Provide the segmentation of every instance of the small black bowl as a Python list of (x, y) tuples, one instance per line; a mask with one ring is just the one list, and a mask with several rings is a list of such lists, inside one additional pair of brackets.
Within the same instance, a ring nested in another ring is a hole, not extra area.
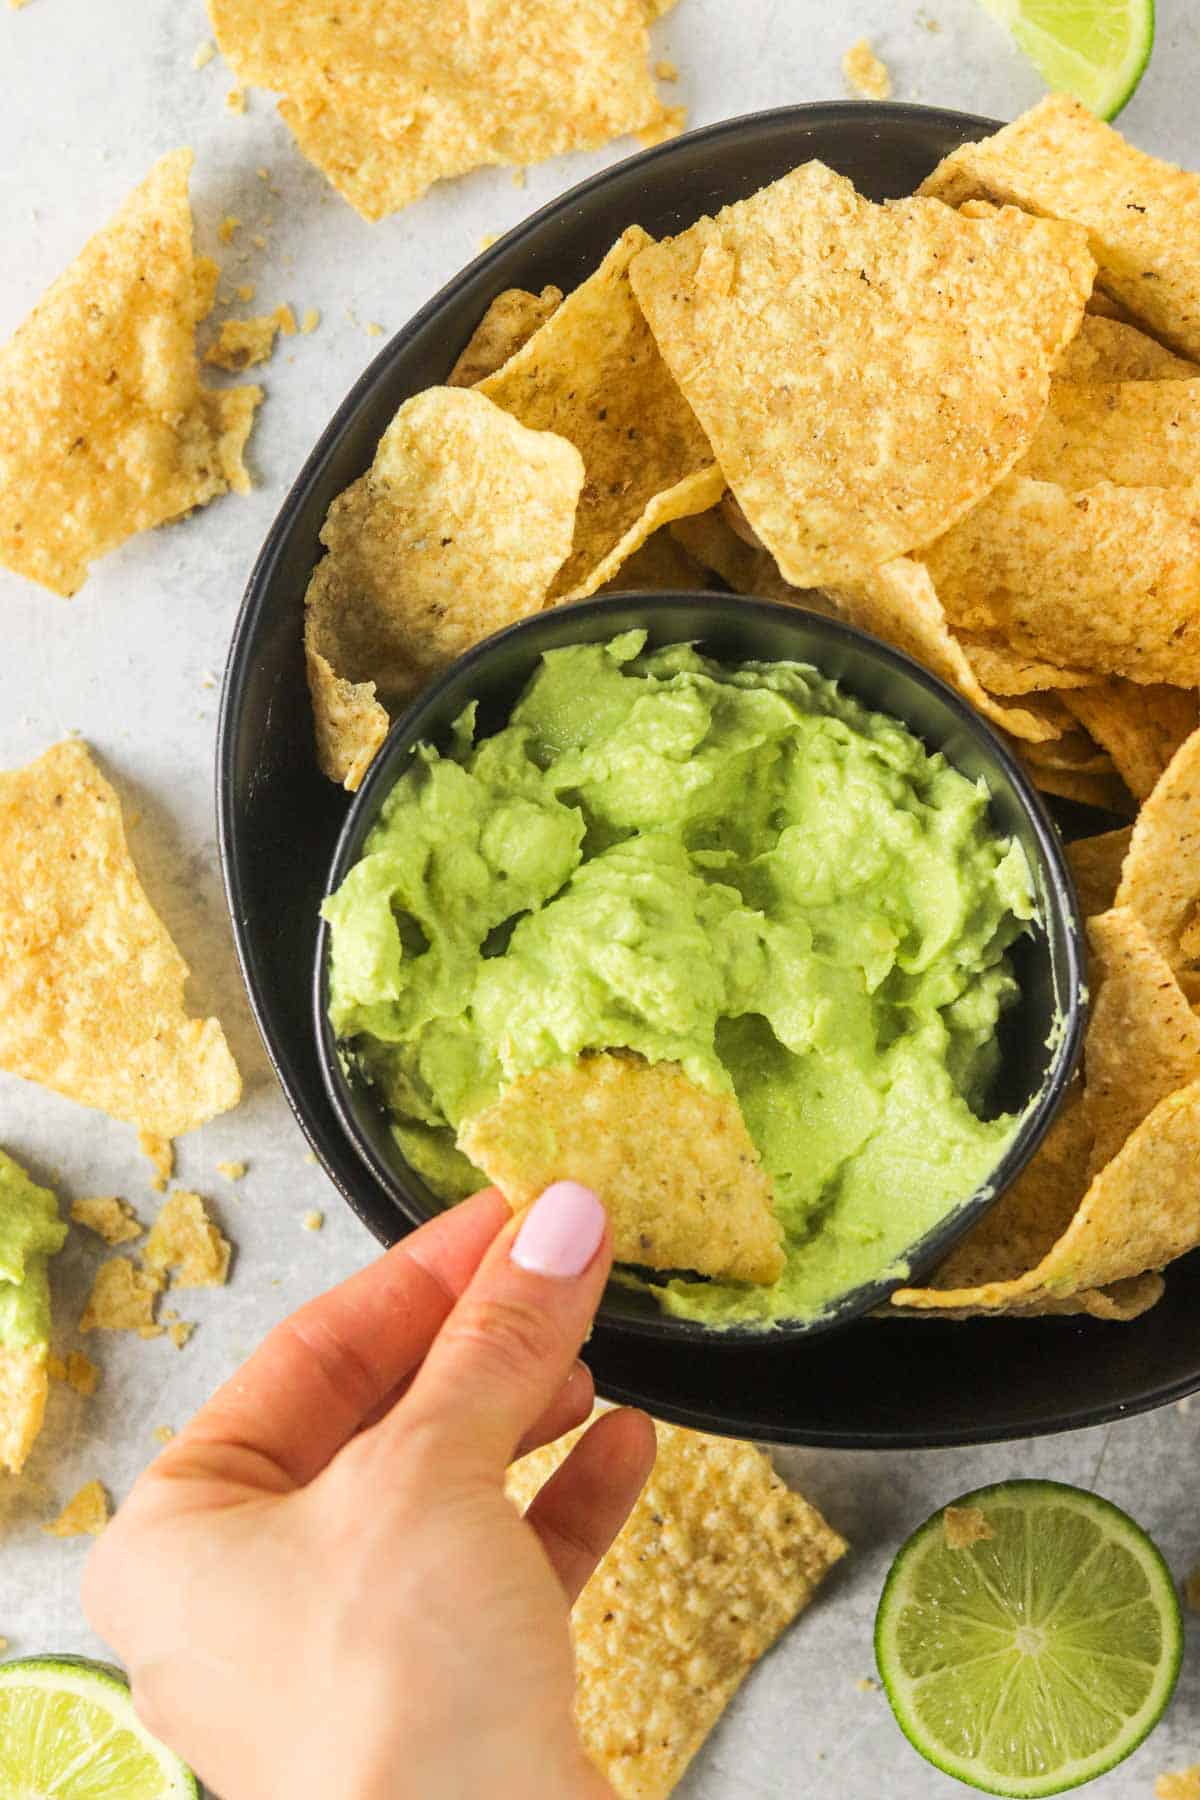
[[(1022, 844), (1033, 877), (1040, 920), (1012, 951), (1022, 999), (1001, 1021), (1001, 1066), (990, 1109), (1024, 1113), (1019, 1128), (986, 1182), (904, 1254), (910, 1275), (878, 1278), (852, 1289), (814, 1319), (783, 1319), (768, 1330), (773, 1340), (804, 1337), (844, 1324), (883, 1302), (895, 1288), (929, 1270), (1008, 1188), (1040, 1143), (1075, 1069), (1086, 1007), (1081, 921), (1057, 834), (1029, 780), (989, 726), (947, 686), (900, 652), (861, 630), (796, 607), (727, 594), (645, 593), (599, 598), (537, 614), (495, 636), (462, 657), (396, 721), (346, 816), (325, 891), (334, 893), (357, 860), (388, 796), (424, 742), (446, 751), (455, 719), (474, 701), (480, 737), (500, 730), (545, 652), (573, 644), (604, 642), (630, 629), (643, 629), (651, 648), (687, 641), (718, 660), (809, 663), (873, 710), (899, 718), (927, 745), (969, 777), (986, 783), (996, 832)], [(317, 934), (314, 976), (314, 1021), (328, 1098), (367, 1170), (414, 1225), (433, 1216), (442, 1204), (402, 1156), (376, 1093), (344, 1063), (328, 1017), (330, 931), (323, 920)], [(726, 1349), (764, 1342), (762, 1328), (716, 1328), (663, 1313), (646, 1291), (610, 1282), (599, 1317), (638, 1335), (680, 1342), (703, 1340)]]

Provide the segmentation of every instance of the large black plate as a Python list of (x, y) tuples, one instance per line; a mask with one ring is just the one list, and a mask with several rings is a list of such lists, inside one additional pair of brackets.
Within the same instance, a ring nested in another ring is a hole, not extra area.
[[(222, 859), (239, 957), (267, 1049), (298, 1120), (335, 1184), (378, 1239), (391, 1243), (409, 1227), (392, 1201), (366, 1171), (339, 1126), (324, 1091), (309, 1007), (317, 906), (348, 801), (316, 770), (301, 648), (302, 601), (327, 506), (370, 462), (377, 439), (402, 400), (443, 377), (492, 297), (507, 286), (576, 285), (631, 222), (661, 236), (759, 188), (808, 157), (820, 157), (877, 200), (910, 192), (946, 151), (995, 128), (992, 121), (921, 108), (840, 103), (784, 109), (714, 126), (622, 163), (541, 210), (457, 278), (387, 345), (339, 408), (278, 515), (252, 574), (227, 661), (218, 740), (218, 819)], [(1166, 1402), (1200, 1388), (1200, 1257), (1173, 1269), (1164, 1301), (1130, 1326), (1066, 1320), (941, 1323), (868, 1320), (807, 1342), (747, 1347), (653, 1343), (600, 1325), (586, 1350), (601, 1392), (687, 1424), (759, 1439), (858, 1448), (968, 1443), (1086, 1426)]]

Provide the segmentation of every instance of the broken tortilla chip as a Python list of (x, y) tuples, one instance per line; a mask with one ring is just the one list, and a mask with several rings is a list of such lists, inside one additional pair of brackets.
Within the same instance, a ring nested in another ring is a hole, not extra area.
[[(753, 1665), (803, 1609), (848, 1546), (812, 1506), (778, 1480), (768, 1458), (753, 1445), (702, 1435), (656, 1421), (658, 1452), (654, 1468), (627, 1521), (573, 1606), (572, 1629), (577, 1673), (576, 1718), (586, 1752), (621, 1800), (666, 1800)], [(582, 1435), (578, 1430), (518, 1461), (508, 1473), (508, 1495), (521, 1510), (527, 1509)]]
[(998, 640), (959, 630), (955, 634), (981, 684), (991, 693), (1002, 699), (1095, 684), (1093, 672), (1069, 669), (1026, 654)]
[(1029, 759), (1028, 746), (1013, 740), (1009, 746), (1021, 760), (1033, 784), (1040, 792), (1120, 816), (1131, 816), (1136, 809), (1136, 804), (1123, 782), (1115, 773), (1090, 772), (1039, 764)]
[(1083, 316), (1078, 334), (1068, 345), (1054, 370), (1055, 382), (1095, 382), (1099, 383), (1193, 379), (1200, 375), (1200, 365), (1179, 356), (1134, 326), (1111, 317), (1099, 316), (1088, 309)]
[(1194, 941), (1200, 896), (1200, 730), (1180, 747), (1150, 796), (1145, 801), (1135, 823), (1117, 894), (1117, 905), (1133, 909), (1172, 968), (1178, 970), (1199, 959)]
[(82, 1225), (96, 1233), (110, 1246), (133, 1240), (141, 1236), (143, 1228), (132, 1209), (123, 1199), (112, 1196), (98, 1196), (78, 1199), (71, 1203), (70, 1216), (72, 1222)]
[(947, 1547), (953, 1549), (965, 1549), (976, 1543), (993, 1539), (996, 1533), (980, 1508), (971, 1506), (962, 1507), (946, 1506), (943, 1512), (943, 1524), (944, 1536)]
[(1200, 584), (1200, 493), (1184, 488), (1122, 487), (1106, 481), (1072, 493), (1055, 484), (1014, 474), (924, 553), (950, 625), (973, 632), (998, 633), (1032, 655), (1145, 683), (1200, 686), (1200, 614), (1194, 600)]
[(68, 739), (22, 770), (0, 774), (0, 1067), (153, 1133), (175, 1137), (237, 1104), (241, 1080), (218, 1021), (188, 1018), (183, 1002), (188, 967), (150, 905), (128, 852), (119, 800), (81, 742)]
[(656, 122), (663, 110), (650, 73), (645, 0), (606, 0), (603, 6), (577, 4), (575, 0), (494, 0), (483, 10), (469, 0), (413, 0), (399, 9), (387, 0), (348, 0), (333, 11), (321, 0), (209, 0), (213, 27), (222, 53), (241, 81), (281, 92), (280, 112), (302, 150), (366, 219), (376, 220), (414, 200), (435, 181), (491, 164), (524, 165), (577, 149), (592, 148)]
[(152, 1228), (143, 1253), (143, 1265), (152, 1275), (160, 1278), (171, 1271), (171, 1286), (176, 1287), (212, 1287), (226, 1284), (232, 1247), (208, 1215), (202, 1196), (177, 1188), (164, 1203)]
[(52, 1354), (48, 1360), (48, 1371), (50, 1379), (62, 1382), (84, 1398), (93, 1396), (99, 1384), (100, 1370), (90, 1359), (78, 1351), (72, 1350), (64, 1360)]
[(1008, 209), (988, 219), (967, 219), (934, 202), (909, 198), (877, 207), (824, 165), (809, 163), (675, 238), (642, 249), (631, 265), (632, 285), (668, 364), (708, 435), (727, 482), (786, 579), (799, 587), (843, 582), (937, 537), (991, 489), (1028, 447), (1046, 405), (1052, 366), (1077, 329), (1094, 271), (1082, 231)]
[(599, 592), (630, 591), (702, 591), (710, 585), (709, 571), (688, 553), (683, 544), (672, 535), (673, 527), (664, 527), (653, 533)]
[(551, 586), (550, 599), (582, 598), (616, 574), (621, 564), (658, 527), (716, 504), (725, 485), (703, 431), (664, 363), (630, 285), (630, 262), (653, 241), (636, 225), (622, 235), (596, 271), (563, 301), (543, 327), (495, 374), (481, 384), (480, 391), (527, 427), (556, 433), (577, 446), (586, 471), (571, 554)]
[(211, 272), (194, 264), (187, 187), (192, 152), (182, 149), (164, 156), (109, 223), (89, 241), (0, 353), (0, 563), (66, 597), (79, 590), (91, 563), (133, 535), (204, 504), (229, 488), (250, 487), (241, 454), (262, 390), (252, 387), (211, 393), (199, 384), (194, 343), (195, 321), (210, 302)]
[(98, 1536), (109, 1522), (110, 1510), (107, 1494), (99, 1480), (93, 1479), (82, 1486), (53, 1522), (41, 1525), (42, 1532), (55, 1537), (67, 1538), (83, 1535)]
[(474, 389), (433, 388), (404, 402), (381, 439), (371, 469), (333, 502), (320, 535), (328, 553), (311, 577), (305, 603), (305, 643), (321, 766), (331, 778), (355, 787), (387, 727), (382, 712), (398, 709), (458, 655), (488, 635), (542, 607), (551, 583), (570, 551), (584, 468), (577, 449), (553, 432), (530, 430)]
[(568, 1067), (546, 1069), (518, 1079), (494, 1104), (463, 1124), (458, 1134), (459, 1148), (500, 1187), (514, 1212), (522, 1210), (556, 1179), (579, 1180), (601, 1195), (612, 1220), (615, 1258), (620, 1261), (657, 1269), (677, 1269), (765, 1284), (777, 1279), (784, 1265), (781, 1228), (775, 1216), (771, 1186), (734, 1097), (701, 1089), (675, 1064), (650, 1064), (628, 1057), (601, 1053)]
[(757, 543), (752, 544), (732, 526), (726, 514), (727, 494), (721, 506), (678, 521), (670, 529), (677, 542), (695, 559), (713, 571), (734, 592), (776, 600), (828, 615), (837, 615), (837, 604), (819, 590), (796, 588), (785, 580), (769, 551)]
[(97, 1329), (137, 1331), (142, 1338), (150, 1338), (162, 1335), (163, 1327), (154, 1321), (154, 1306), (162, 1285), (157, 1275), (141, 1270), (127, 1257), (114, 1257), (102, 1264), (98, 1270), (79, 1327), (81, 1334)]
[(1100, 685), (1065, 691), (1062, 701), (1090, 734), (1108, 752), (1130, 791), (1139, 799), (1147, 798), (1180, 746), (1200, 726), (1200, 698), (1195, 691), (1162, 685), (1141, 685), (1113, 678)]
[(973, 195), (1003, 202), (1084, 227), (1098, 267), (1097, 281), (1165, 341), (1190, 357), (1200, 353), (1200, 177), (1138, 150), (1069, 94), (1055, 92), (990, 138), (960, 146), (939, 165), (919, 190), (955, 206)]
[(221, 325), (217, 338), (205, 354), (204, 362), (232, 372), (237, 372), (266, 360), (271, 356), (277, 334), (294, 335), (297, 328), (292, 308), (284, 302), (273, 313), (244, 319), (226, 319)]
[(1200, 1023), (1167, 964), (1134, 912), (1121, 906), (1091, 918), (1087, 929), (1093, 955), (1091, 985), (1099, 990), (1092, 1003), (1085, 1044), (1085, 1104), (1092, 1135), (1090, 1169), (1095, 1175), (1112, 1159), (1140, 1123), (1164, 1097), (1200, 1079)]
[(1110, 910), (1114, 905), (1121, 878), (1122, 866), (1130, 845), (1132, 828), (1125, 827), (1070, 842), (1065, 845), (1066, 857), (1076, 886), (1082, 915), (1085, 919)]
[(1030, 447), (1017, 465), (1017, 473), (1069, 489), (1084, 489), (1104, 480), (1124, 486), (1170, 487), (1192, 485), (1200, 476), (1200, 383), (1190, 380), (1108, 381), (1052, 383), (1050, 403)]
[(546, 285), (538, 295), (518, 288), (505, 290), (496, 296), (458, 357), (446, 381), (447, 387), (474, 386), (496, 372), (522, 347), (556, 310), (563, 300), (562, 289)]

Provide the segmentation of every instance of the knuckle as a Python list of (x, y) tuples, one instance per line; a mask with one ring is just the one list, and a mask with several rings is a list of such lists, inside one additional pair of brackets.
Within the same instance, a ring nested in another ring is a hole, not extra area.
[(455, 1335), (477, 1355), (488, 1362), (503, 1375), (522, 1377), (551, 1363), (561, 1351), (554, 1321), (536, 1303), (518, 1298), (486, 1297), (470, 1303), (454, 1328)]

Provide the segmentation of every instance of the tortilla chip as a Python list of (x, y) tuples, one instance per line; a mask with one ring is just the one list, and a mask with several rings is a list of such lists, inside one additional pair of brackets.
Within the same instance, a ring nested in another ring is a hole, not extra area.
[(89, 241), (0, 353), (0, 563), (66, 597), (83, 585), (90, 563), (134, 534), (178, 516), (249, 480), (239, 455), (261, 390), (213, 395), (199, 385), (194, 345), (195, 320), (209, 302), (210, 270), (193, 262), (187, 186), (192, 152), (181, 149), (163, 157), (108, 224)]
[(1023, 1320), (1052, 1317), (1086, 1317), (1109, 1323), (1128, 1323), (1140, 1317), (1158, 1303), (1165, 1291), (1164, 1279), (1154, 1271), (1100, 1288), (1088, 1289), (1060, 1298), (1043, 1293), (1031, 1300), (1009, 1302), (1000, 1307), (983, 1305), (941, 1306), (892, 1313), (888, 1316), (910, 1322), (923, 1319), (932, 1322), (964, 1321), (978, 1318)]
[(553, 433), (529, 430), (474, 389), (433, 388), (404, 402), (381, 439), (371, 469), (333, 502), (320, 535), (328, 553), (311, 578), (305, 602), (305, 643), (320, 762), (326, 774), (354, 788), (386, 732), (388, 711), (399, 709), (455, 657), (488, 635), (541, 608), (555, 574), (569, 554), (584, 466), (574, 447)]
[(661, 528), (651, 535), (598, 592), (635, 591), (702, 591), (710, 585), (709, 571), (688, 553), (683, 544), (674, 538), (674, 526)]
[(161, 1336), (163, 1328), (154, 1322), (154, 1306), (162, 1285), (159, 1276), (140, 1269), (127, 1257), (114, 1257), (102, 1264), (98, 1270), (79, 1327), (81, 1334), (97, 1329), (137, 1331), (142, 1338)]
[(996, 1533), (980, 1508), (948, 1506), (943, 1510), (943, 1527), (946, 1546), (952, 1549), (965, 1549), (976, 1543), (993, 1539)]
[(1092, 917), (1087, 928), (1094, 959), (1092, 985), (1099, 988), (1093, 1000), (1085, 1044), (1085, 1103), (1093, 1139), (1089, 1166), (1095, 1175), (1112, 1159), (1139, 1124), (1165, 1096), (1200, 1078), (1200, 1023), (1167, 964), (1134, 912), (1121, 907)]
[(28, 1344), (14, 1347), (0, 1346), (0, 1467), (14, 1474), (19, 1474), (42, 1427), (48, 1391), (47, 1350), (45, 1344)]
[(48, 1357), (47, 1369), (50, 1379), (62, 1382), (84, 1398), (93, 1396), (99, 1384), (100, 1370), (90, 1359), (78, 1351), (72, 1350), (64, 1360), (52, 1354)]
[(217, 1020), (189, 1019), (183, 1004), (188, 968), (146, 898), (128, 851), (118, 798), (81, 742), (70, 740), (57, 745), (23, 770), (0, 774), (0, 1067), (146, 1130), (173, 1137), (236, 1105), (242, 1091), (238, 1072)]
[(196, 256), (193, 260), (192, 272), (193, 278), (193, 305), (195, 322), (200, 323), (208, 317), (214, 306), (221, 272), (219, 264), (209, 256)]
[(1165, 1771), (1156, 1776), (1154, 1788), (1155, 1800), (1200, 1800), (1200, 1762), (1185, 1770)]
[(842, 72), (848, 84), (855, 93), (867, 99), (882, 100), (889, 98), (892, 92), (892, 80), (886, 64), (874, 54), (867, 39), (862, 36), (844, 53), (841, 60)]
[(980, 683), (992, 694), (1005, 698), (1095, 684), (1093, 672), (1069, 669), (1026, 654), (997, 639), (993, 639), (960, 630), (955, 633)]
[(527, 427), (556, 433), (576, 445), (585, 466), (586, 480), (576, 517), (572, 552), (551, 586), (549, 599), (582, 598), (611, 577), (655, 528), (715, 504), (724, 486), (707, 439), (659, 354), (630, 285), (630, 263), (652, 240), (636, 225), (623, 233), (594, 274), (571, 293), (541, 329), (495, 374), (481, 384), (480, 391)]
[(837, 616), (839, 610), (835, 602), (820, 590), (796, 588), (785, 580), (770, 552), (756, 542), (751, 543), (733, 527), (728, 516), (731, 495), (725, 494), (720, 506), (671, 525), (672, 536), (695, 560), (714, 572), (732, 591), (794, 605), (826, 615)]
[(1053, 93), (991, 138), (961, 146), (942, 162), (919, 190), (955, 206), (968, 196), (981, 195), (1085, 227), (1098, 268), (1097, 282), (1168, 343), (1189, 357), (1200, 353), (1200, 178), (1132, 147), (1068, 93)]
[(171, 1323), (168, 1327), (168, 1333), (174, 1346), (178, 1350), (182, 1350), (190, 1339), (195, 1329), (194, 1323), (180, 1320)]
[(1070, 842), (1065, 847), (1066, 856), (1077, 890), (1081, 911), (1085, 919), (1110, 910), (1114, 905), (1121, 878), (1122, 866), (1130, 845), (1132, 827), (1119, 829)]
[(110, 1246), (134, 1240), (142, 1234), (143, 1228), (132, 1209), (124, 1200), (117, 1197), (105, 1196), (77, 1199), (71, 1204), (70, 1220), (95, 1232)]
[[(1114, 319), (1121, 323), (1128, 324), (1140, 329), (1139, 323), (1130, 310), (1096, 285), (1089, 296), (1085, 310), (1087, 315)], [(968, 202), (964, 206), (974, 203)]]
[(67, 1538), (83, 1535), (98, 1536), (109, 1522), (110, 1510), (107, 1494), (98, 1479), (85, 1483), (66, 1506), (56, 1520), (40, 1527), (45, 1534), (61, 1538)]
[(1058, 769), (1033, 763), (1023, 754), (1024, 746), (1014, 743), (1009, 746), (1014, 749), (1024, 764), (1034, 786), (1042, 793), (1120, 816), (1132, 816), (1136, 809), (1136, 804), (1121, 779), (1115, 774), (1088, 773), (1067, 769)]
[(491, 164), (524, 165), (576, 149), (598, 146), (656, 121), (663, 111), (650, 74), (645, 0), (605, 0), (604, 6), (580, 6), (573, 0), (495, 0), (482, 10), (470, 0), (411, 0), (400, 8), (386, 0), (353, 0), (333, 10), (322, 0), (209, 0), (217, 44), (240, 80), (283, 93), (280, 111), (302, 150), (366, 219), (377, 219), (417, 198), (435, 181)]
[(1200, 726), (1200, 698), (1195, 691), (1160, 685), (1140, 685), (1114, 678), (1101, 685), (1064, 692), (1064, 702), (1095, 740), (1109, 751), (1118, 771), (1133, 794), (1140, 799), (1147, 798), (1180, 746)]
[(777, 1279), (784, 1265), (781, 1230), (774, 1213), (771, 1185), (734, 1097), (699, 1089), (676, 1064), (650, 1064), (628, 1057), (601, 1053), (568, 1067), (547, 1069), (517, 1080), (493, 1105), (461, 1126), (458, 1147), (501, 1188), (514, 1212), (522, 1210), (558, 1178), (580, 1181), (600, 1194), (611, 1216), (616, 1260), (656, 1269), (678, 1269), (766, 1284)]
[(232, 1248), (208, 1215), (202, 1196), (177, 1188), (163, 1205), (152, 1228), (143, 1253), (145, 1269), (160, 1279), (170, 1270), (172, 1287), (214, 1287), (226, 1284)]
[(1057, 739), (1044, 743), (1021, 745), (1020, 753), (1028, 766), (1048, 770), (1064, 770), (1087, 775), (1111, 775), (1116, 771), (1111, 755), (1095, 743), (1088, 733), (1077, 725), (1071, 725), (1063, 730)]
[(1036, 700), (1026, 706), (1016, 706), (994, 698), (981, 686), (969, 660), (949, 626), (930, 572), (922, 563), (898, 557), (851, 584), (835, 585), (827, 589), (842, 615), (857, 626), (885, 640), (912, 657), (957, 690), (978, 711), (1014, 736), (1034, 742), (1052, 740), (1060, 735), (1059, 727)]
[(457, 359), (446, 381), (448, 387), (472, 386), (493, 374), (544, 324), (562, 302), (562, 289), (546, 285), (539, 295), (517, 288), (505, 290), (496, 296)]
[(925, 558), (951, 626), (972, 632), (997, 633), (1032, 655), (1141, 682), (1200, 686), (1200, 615), (1194, 599), (1200, 585), (1200, 493), (1183, 488), (1123, 487), (1104, 481), (1073, 494), (1055, 484), (1012, 475), (925, 553)]
[(1081, 322), (1079, 332), (1067, 347), (1054, 370), (1055, 382), (1128, 382), (1193, 379), (1200, 375), (1200, 365), (1178, 356), (1134, 326), (1087, 310)]
[[(572, 1626), (577, 1674), (576, 1717), (586, 1752), (622, 1800), (662, 1800), (670, 1794), (751, 1668), (810, 1601), (821, 1582), (848, 1545), (800, 1495), (785, 1488), (765, 1455), (752, 1446), (657, 1423), (657, 1462), (628, 1520), (573, 1607)], [(516, 1463), (507, 1478), (510, 1497), (524, 1511), (578, 1440), (578, 1430)]]
[(216, 340), (205, 353), (204, 362), (236, 373), (268, 359), (272, 353), (277, 334), (294, 335), (297, 329), (295, 318), (290, 305), (283, 303), (272, 314), (243, 319), (226, 319), (222, 324)]
[(1181, 747), (1138, 815), (1117, 894), (1117, 905), (1130, 907), (1138, 916), (1173, 970), (1198, 960), (1194, 940), (1200, 891), (1200, 735), (1197, 731)]
[(707, 434), (729, 485), (786, 579), (799, 587), (845, 582), (938, 536), (994, 486), (1028, 447), (1048, 400), (1051, 367), (1078, 327), (1094, 269), (1081, 232), (1008, 209), (987, 220), (967, 219), (929, 200), (905, 199), (879, 207), (857, 195), (851, 183), (818, 163), (810, 163), (671, 240), (644, 248), (632, 263), (630, 279), (664, 356)]
[(1200, 385), (1191, 380), (1053, 382), (1050, 403), (1028, 452), (1017, 465), (1017, 473), (1069, 489), (1084, 489), (1102, 480), (1128, 486), (1170, 487), (1191, 485), (1200, 475)]

